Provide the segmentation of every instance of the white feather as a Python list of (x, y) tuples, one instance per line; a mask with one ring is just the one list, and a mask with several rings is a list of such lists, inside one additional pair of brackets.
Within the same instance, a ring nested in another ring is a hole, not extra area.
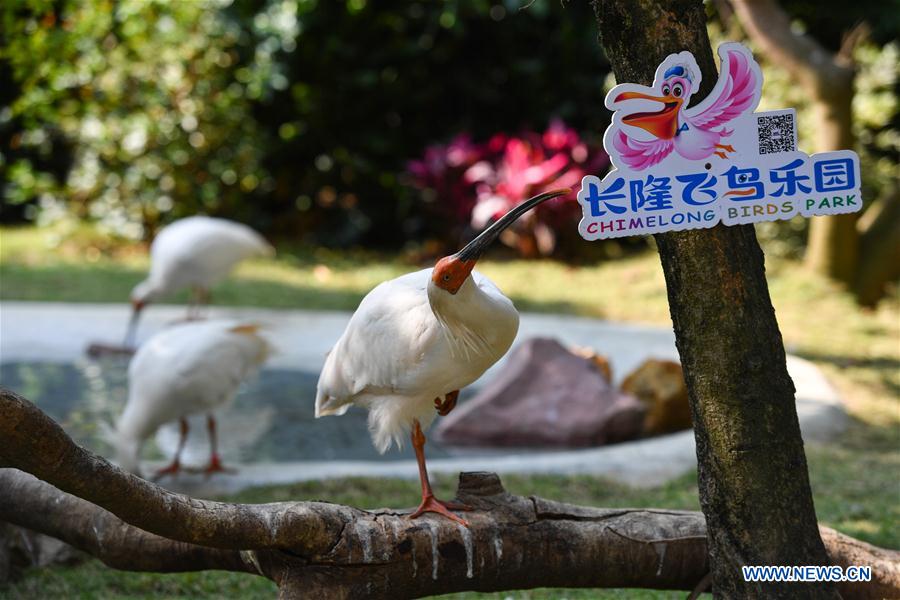
[(256, 332), (257, 326), (230, 320), (217, 320), (182, 324), (165, 330), (151, 338), (138, 349), (129, 366), (129, 392), (127, 404), (117, 423), (113, 442), (117, 450), (117, 461), (125, 468), (135, 471), (142, 443), (163, 424), (197, 412), (211, 412), (232, 400), (243, 380), (255, 371), (267, 358), (270, 348), (268, 342)]
[(270, 256), (275, 251), (257, 232), (243, 224), (227, 220), (202, 216), (195, 216), (179, 220), (162, 229), (151, 244), (151, 268), (147, 279), (136, 286), (132, 293), (132, 299), (147, 302), (189, 287), (209, 288), (225, 278), (238, 262), (254, 256)]
[(399, 446), (416, 418), (425, 428), (435, 417), (434, 399), (473, 383), (510, 348), (518, 329), (518, 314), (511, 303), (489, 279), (474, 271), (454, 296), (431, 282), (432, 269), (426, 269), (380, 284), (363, 299), (343, 334), (327, 358), (317, 385), (316, 417), (342, 413), (352, 404), (370, 409), (369, 424), (375, 446), (381, 452), (387, 451), (393, 439)]

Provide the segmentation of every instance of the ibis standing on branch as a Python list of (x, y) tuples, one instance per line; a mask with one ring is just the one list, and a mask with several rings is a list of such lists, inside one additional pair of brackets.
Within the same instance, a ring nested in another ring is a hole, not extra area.
[(513, 208), (456, 254), (442, 258), (434, 267), (405, 275), (378, 285), (361, 302), (341, 337), (327, 357), (317, 385), (316, 417), (344, 414), (351, 404), (369, 409), (369, 426), (375, 447), (383, 454), (395, 441), (399, 447), (406, 432), (410, 432), (417, 459), (422, 490), (422, 502), (410, 518), (416, 518), (426, 512), (433, 512), (467, 525), (466, 521), (451, 512), (468, 507), (436, 500), (429, 482), (424, 455), (425, 436), (423, 432), (438, 414), (445, 415), (455, 406), (460, 389), (474, 382), (508, 351), (517, 333), (519, 318), (513, 303), (486, 277), (472, 270), (477, 260), (500, 233), (524, 213), (544, 201), (567, 194), (571, 190), (563, 189), (540, 194)]
[[(210, 295), (209, 289), (228, 275), (235, 265), (245, 259), (257, 256), (272, 256), (275, 249), (259, 234), (248, 226), (230, 220), (201, 216), (193, 216), (176, 221), (161, 230), (151, 245), (151, 264), (149, 276), (131, 291), (132, 314), (124, 344), (126, 348), (133, 345), (139, 316), (146, 305), (164, 296), (188, 288), (192, 290), (193, 296), (191, 307), (208, 303)], [(196, 315), (189, 309), (189, 318)]]
[(216, 423), (213, 411), (231, 401), (243, 381), (258, 369), (270, 353), (270, 345), (259, 333), (257, 325), (228, 320), (212, 320), (178, 324), (153, 336), (137, 350), (129, 366), (128, 375), (128, 398), (126, 406), (109, 438), (115, 449), (117, 463), (124, 469), (139, 474), (139, 457), (144, 441), (162, 425), (176, 420), (180, 422), (180, 438), (172, 463), (156, 473), (156, 477), (177, 473), (181, 468), (180, 457), (188, 435), (188, 414), (207, 413), (207, 424), (210, 442), (210, 460), (204, 472), (208, 474), (224, 470), (217, 449)]

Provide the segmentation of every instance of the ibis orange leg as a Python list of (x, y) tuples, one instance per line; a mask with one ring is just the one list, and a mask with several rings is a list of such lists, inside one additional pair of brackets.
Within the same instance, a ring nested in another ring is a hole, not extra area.
[(188, 421), (184, 418), (180, 418), (180, 436), (176, 452), (170, 465), (155, 472), (152, 479), (154, 482), (166, 475), (175, 475), (181, 470), (180, 459), (181, 454), (185, 445), (189, 429)]
[(435, 408), (440, 416), (445, 416), (451, 412), (456, 405), (459, 393), (459, 390), (455, 390), (446, 394), (443, 401), (439, 398), (435, 398), (434, 402)]
[(215, 419), (212, 415), (208, 415), (207, 422), (211, 451), (209, 465), (202, 471), (207, 477), (216, 472), (235, 473), (235, 469), (225, 467), (222, 463), (221, 459), (217, 451), (217, 441), (216, 424)]
[(436, 513), (468, 527), (468, 522), (450, 511), (452, 510), (463, 511), (472, 510), (471, 507), (462, 504), (440, 501), (435, 498), (429, 480), (424, 455), (425, 437), (418, 420), (414, 420), (411, 437), (417, 460), (422, 490), (422, 501), (417, 510), (408, 517), (413, 520), (428, 512)]

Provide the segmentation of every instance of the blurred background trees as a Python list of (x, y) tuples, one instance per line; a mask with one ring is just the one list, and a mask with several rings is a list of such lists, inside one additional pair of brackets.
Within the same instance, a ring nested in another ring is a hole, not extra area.
[[(566, 183), (582, 172), (606, 173), (607, 164), (599, 144), (609, 118), (602, 99), (611, 82), (608, 66), (597, 48), (589, 5), (578, 2), (490, 0), (428, 2), (345, 0), (208, 0), (204, 2), (36, 0), (10, 0), (2, 5), (3, 39), (0, 48), (0, 176), (3, 222), (91, 221), (113, 235), (148, 240), (162, 223), (199, 212), (239, 219), (276, 238), (340, 247), (355, 245), (433, 253), (457, 244), (503, 204), (515, 203), (538, 186)], [(854, 42), (848, 68), (852, 71), (851, 132), (862, 158), (866, 202), (896, 195), (900, 152), (898, 14), (896, 3), (865, 0), (856, 3), (787, 1), (781, 4), (793, 34), (808, 34), (825, 51), (838, 55), (846, 33), (865, 20), (868, 34)], [(615, 255), (624, 243), (643, 247), (639, 239), (598, 244), (570, 243), (578, 211), (571, 201), (547, 208), (505, 240), (518, 254), (582, 260)], [(796, 106), (801, 113), (801, 147), (809, 152), (826, 149), (815, 142), (822, 115), (809, 91), (750, 36), (766, 73), (765, 108)], [(768, 252), (800, 257), (807, 243), (808, 220), (759, 225)], [(717, 0), (708, 5), (713, 40), (748, 40), (730, 1)], [(861, 242), (857, 270), (891, 264), (891, 254)], [(898, 218), (879, 218), (871, 210), (860, 218), (890, 230)], [(884, 292), (884, 274), (875, 294)]]
[(5, 5), (3, 19), (7, 35), (1, 85), (5, 107), (1, 116), (4, 138), (5, 200), (18, 207), (4, 207), (4, 217), (52, 220), (67, 213), (77, 218), (94, 220), (110, 230), (127, 237), (149, 236), (161, 222), (199, 212), (228, 213), (242, 219), (255, 213), (251, 198), (265, 176), (262, 166), (266, 132), (249, 115), (271, 76), (260, 59), (255, 69), (242, 69), (241, 53), (247, 37), (236, 23), (222, 17), (222, 3), (70, 2), (15, 2)]
[[(776, 0), (718, 0), (720, 15), (727, 24), (732, 10), (754, 45), (758, 47), (770, 62), (781, 67), (802, 92), (810, 115), (812, 147), (817, 153), (856, 147), (857, 134), (862, 137), (861, 152), (869, 167), (864, 174), (869, 209), (864, 220), (856, 213), (827, 218), (813, 218), (810, 222), (804, 261), (809, 268), (853, 287), (861, 304), (872, 305), (881, 297), (886, 282), (900, 275), (900, 191), (897, 184), (897, 121), (896, 92), (899, 69), (896, 40), (881, 54), (869, 40), (874, 32), (876, 40), (886, 40), (900, 29), (900, 5), (866, 0), (831, 11), (820, 11), (818, 6), (799, 0), (786, 1), (783, 8)], [(873, 97), (881, 97), (880, 106), (874, 111), (864, 105)], [(788, 10), (803, 16), (802, 26), (794, 24)], [(879, 68), (866, 61), (888, 60)], [(855, 120), (876, 130), (854, 126)], [(861, 70), (864, 78), (861, 82), (854, 81)]]
[(432, 3), (298, 0), (183, 2), (126, 1), (102, 2), (15, 0), (2, 8), (7, 37), (2, 75), (4, 166), (8, 172), (5, 191), (4, 219), (54, 217), (64, 209), (81, 218), (93, 218), (128, 236), (149, 236), (160, 223), (198, 211), (238, 218), (270, 233), (332, 245), (362, 244), (397, 247), (407, 241), (459, 232), (444, 223), (430, 196), (421, 194), (404, 180), (407, 162), (422, 156), (427, 145), (444, 142), (464, 131), (479, 143), (499, 132), (542, 131), (555, 116), (600, 140), (606, 121), (602, 77), (606, 70), (589, 27), (580, 26), (590, 15), (586, 6), (567, 11), (556, 3), (539, 4), (520, 12), (518, 2), (469, 1)]

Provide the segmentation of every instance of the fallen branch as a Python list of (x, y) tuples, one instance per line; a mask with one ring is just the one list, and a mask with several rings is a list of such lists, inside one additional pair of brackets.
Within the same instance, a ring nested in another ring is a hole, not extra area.
[[(13, 468), (0, 469), (0, 519), (57, 537), (120, 569), (166, 571), (220, 569), (260, 574), (278, 582), (282, 598), (312, 594), (322, 598), (413, 597), (470, 590), (493, 591), (539, 587), (628, 587), (692, 590), (708, 572), (705, 522), (700, 512), (645, 509), (603, 509), (575, 506), (532, 497), (514, 496), (506, 492), (495, 474), (463, 473), (457, 497), (474, 508), (469, 529), (431, 515), (411, 522), (402, 511), (382, 510), (369, 512), (333, 504), (309, 502), (245, 505), (204, 501), (173, 493), (128, 474), (72, 443), (63, 431), (36, 407), (14, 394), (0, 390), (0, 440), (0, 465)], [(900, 552), (882, 550), (823, 528), (823, 537), (835, 564), (870, 564), (878, 581), (842, 590), (846, 598), (888, 597), (900, 595)], [(28, 468), (45, 482), (18, 470)]]

